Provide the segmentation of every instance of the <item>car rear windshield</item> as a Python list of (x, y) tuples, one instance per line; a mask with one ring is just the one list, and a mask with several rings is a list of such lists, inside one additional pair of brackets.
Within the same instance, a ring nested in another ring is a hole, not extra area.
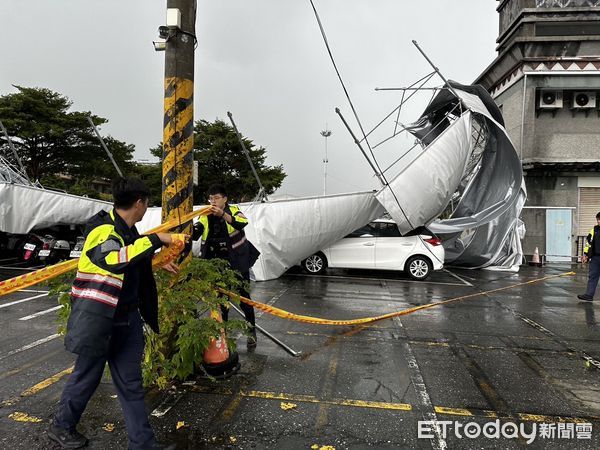
[(424, 226), (420, 226), (406, 233), (404, 236), (408, 236), (425, 235), (435, 236), (432, 232), (425, 227)]

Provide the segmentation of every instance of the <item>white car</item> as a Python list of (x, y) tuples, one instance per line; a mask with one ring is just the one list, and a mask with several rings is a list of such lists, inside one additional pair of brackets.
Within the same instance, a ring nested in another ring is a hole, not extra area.
[(315, 274), (323, 273), (327, 267), (338, 268), (372, 269), (404, 271), (412, 278), (416, 280), (424, 280), (429, 276), (432, 270), (439, 270), (443, 268), (445, 252), (440, 240), (427, 230), (423, 228), (402, 237), (395, 222), (387, 219), (377, 219), (347, 236), (329, 247), (310, 256), (301, 262), (302, 267), (310, 273)]

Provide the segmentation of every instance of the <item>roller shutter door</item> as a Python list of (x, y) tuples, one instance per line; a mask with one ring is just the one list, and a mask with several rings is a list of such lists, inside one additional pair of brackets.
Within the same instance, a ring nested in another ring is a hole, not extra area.
[(579, 213), (578, 215), (579, 219), (578, 236), (587, 236), (590, 230), (596, 223), (595, 215), (600, 211), (600, 188), (594, 187), (581, 187), (579, 194)]

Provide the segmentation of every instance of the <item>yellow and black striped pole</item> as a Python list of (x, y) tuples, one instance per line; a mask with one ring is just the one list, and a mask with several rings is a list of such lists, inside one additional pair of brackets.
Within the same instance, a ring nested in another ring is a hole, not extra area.
[[(192, 211), (193, 203), (193, 139), (194, 117), (193, 112), (194, 66), (196, 0), (168, 0), (167, 8), (179, 9), (181, 19), (180, 28), (169, 27), (165, 53), (165, 83), (163, 139), (162, 192), (162, 221), (177, 220)], [(191, 221), (179, 226), (178, 232), (191, 234)], [(189, 249), (182, 256), (182, 260), (189, 258)]]

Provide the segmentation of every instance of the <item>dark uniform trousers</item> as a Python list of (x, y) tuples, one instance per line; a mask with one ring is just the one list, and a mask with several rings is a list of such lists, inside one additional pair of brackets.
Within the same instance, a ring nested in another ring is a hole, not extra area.
[[(240, 301), (240, 307), (244, 314), (246, 320), (250, 325), (250, 331), (254, 330), (255, 324), (255, 315), (254, 308), (250, 305), (246, 303)], [(224, 321), (228, 321), (229, 308), (222, 305), (221, 307), (222, 317)], [(249, 271), (240, 274), (238, 273), (239, 278), (247, 282), (250, 281)], [(242, 297), (249, 298), (251, 294), (244, 289), (240, 289), (239, 293)]]
[(595, 254), (590, 260), (589, 263), (589, 276), (586, 294), (592, 298), (593, 298), (600, 278), (600, 255)]
[(57, 413), (54, 419), (54, 424), (59, 427), (70, 430), (74, 429), (81, 417), (89, 400), (100, 383), (106, 362), (108, 362), (111, 374), (124, 415), (129, 439), (129, 448), (135, 450), (148, 448), (155, 444), (155, 436), (149, 423), (144, 400), (145, 393), (142, 381), (141, 364), (144, 348), (144, 340), (141, 317), (138, 310), (134, 310), (123, 317), (114, 319), (113, 331), (108, 354), (104, 357), (88, 357), (80, 354), (76, 359), (75, 367), (64, 389)]

